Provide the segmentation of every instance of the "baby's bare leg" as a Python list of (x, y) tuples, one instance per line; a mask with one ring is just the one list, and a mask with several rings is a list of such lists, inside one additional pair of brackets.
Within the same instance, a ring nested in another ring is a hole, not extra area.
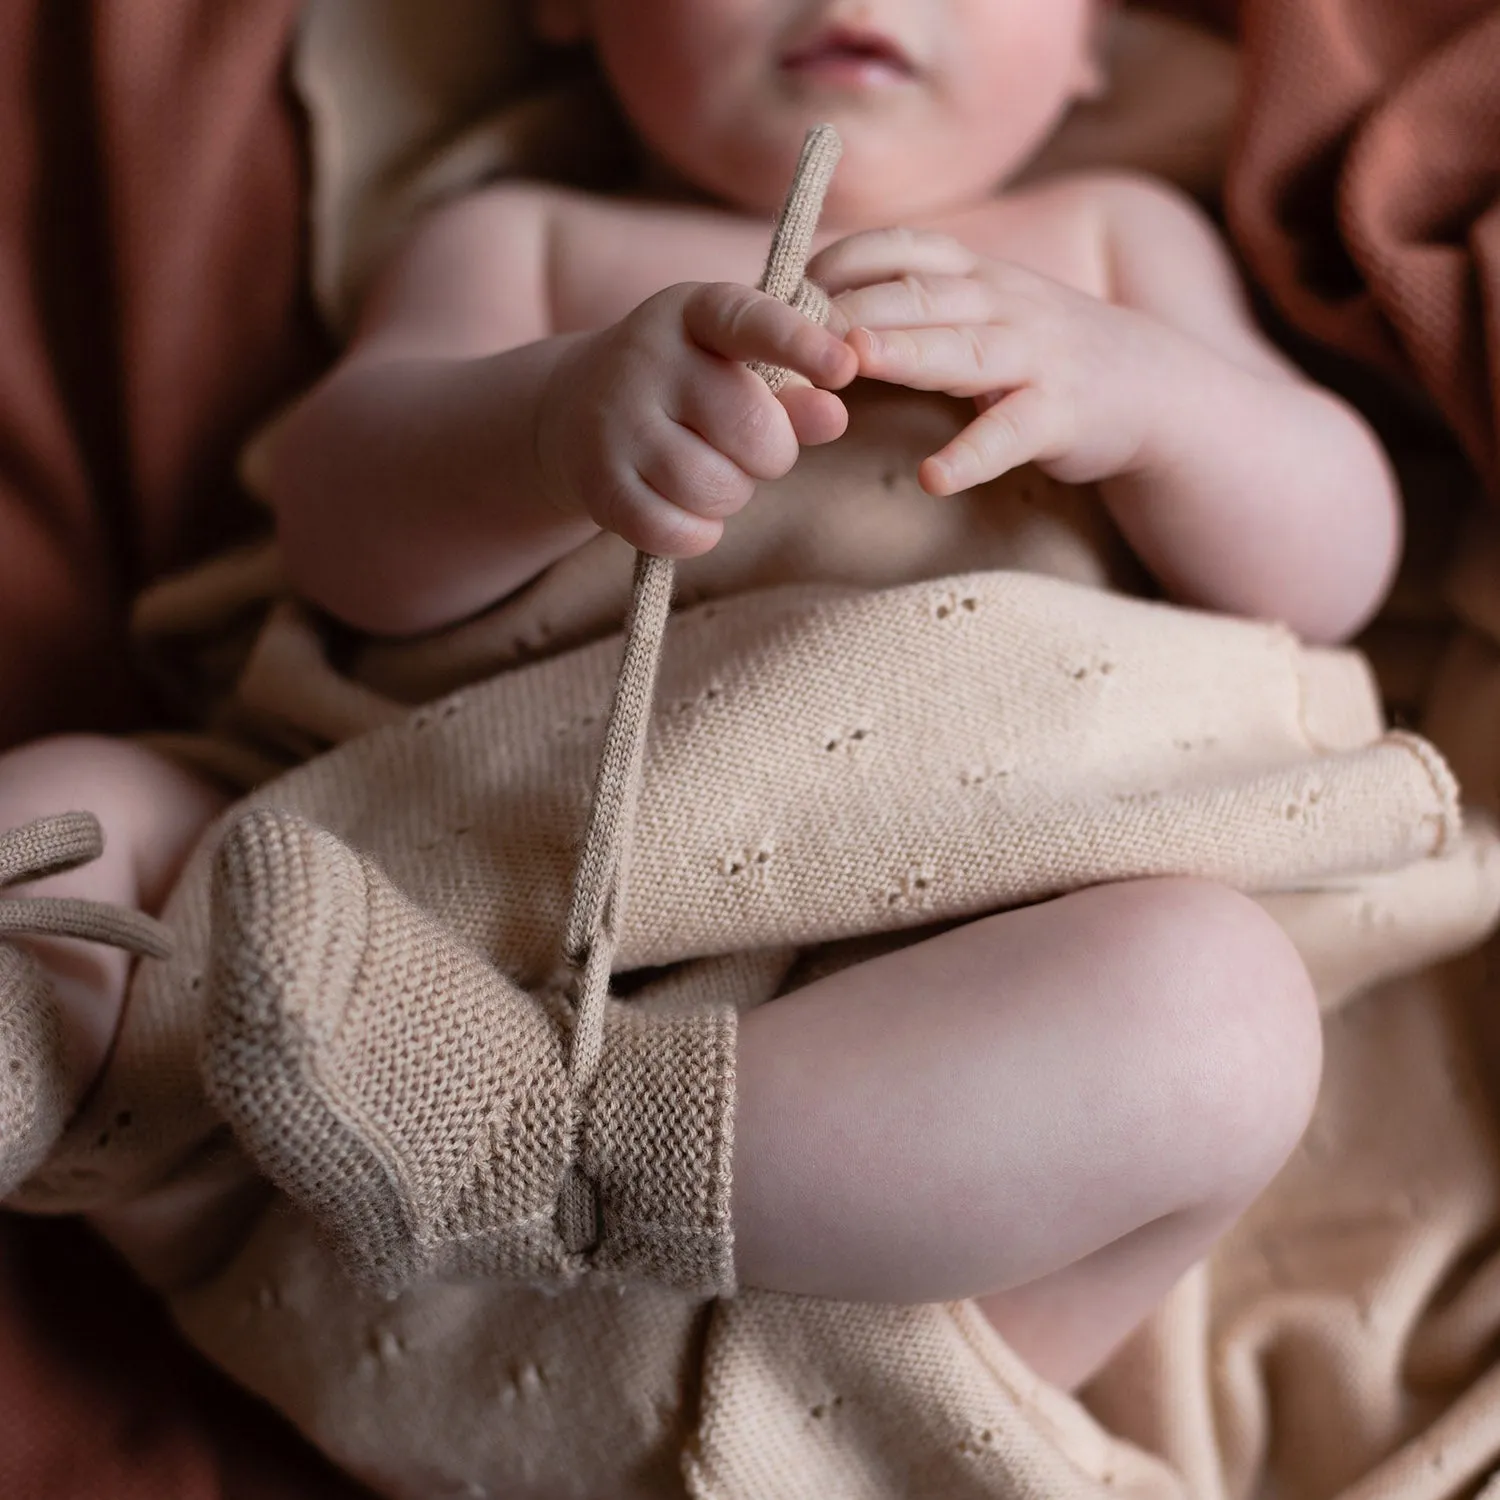
[[(73, 736), (31, 743), (0, 756), (0, 828), (14, 828), (39, 817), (75, 810), (92, 811), (105, 831), (103, 856), (91, 863), (32, 884), (13, 887), (8, 896), (39, 895), (82, 898), (156, 912), (200, 833), (226, 800), (218, 792), (155, 753), (129, 741)], [(76, 1105), (99, 1072), (118, 1024), (133, 957), (119, 949), (67, 940), (28, 938), (21, 941), (41, 960), (51, 980), (63, 1022), (71, 1099)]]
[(737, 1267), (743, 1284), (820, 1295), (903, 1303), (979, 1295), (996, 1326), (1043, 1375), (1070, 1387), (1086, 1379), (1275, 1174), (1301, 1135), (1313, 1105), (1321, 1063), (1320, 1026), (1308, 978), (1282, 931), (1250, 900), (1210, 883), (1162, 879), (1097, 888), (969, 925), (822, 980), (745, 1016), (740, 1033), (734, 1191)]

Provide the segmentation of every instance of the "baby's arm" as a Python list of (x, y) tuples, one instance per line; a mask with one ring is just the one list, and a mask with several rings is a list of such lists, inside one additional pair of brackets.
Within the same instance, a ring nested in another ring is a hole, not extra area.
[(377, 287), (342, 362), (268, 433), (249, 458), (249, 478), (272, 506), (291, 576), (308, 597), (357, 627), (380, 633), (410, 633), (450, 624), (507, 594), (605, 526), (646, 550), (683, 556), (707, 550), (759, 480), (780, 477), (795, 461), (799, 443), (825, 441), (842, 431), (842, 405), (825, 390), (791, 388), (778, 401), (743, 363), (754, 358), (786, 366), (830, 389), (853, 377), (854, 355), (839, 339), (763, 294), (728, 284), (683, 284), (660, 292), (612, 327), (558, 334), (548, 285), (557, 229), (556, 198), (543, 189), (490, 189), (440, 211), (422, 226)]
[(1029, 460), (1067, 482), (1101, 482), (1106, 502), (1129, 542), (1170, 592), (1187, 603), (1287, 622), (1310, 640), (1342, 639), (1370, 616), (1387, 584), (1399, 542), (1398, 510), (1390, 472), (1367, 426), (1340, 400), (1302, 379), (1254, 329), (1230, 259), (1212, 227), (1184, 200), (1143, 180), (1089, 179), (1054, 189), (1056, 212), (1083, 218), (1098, 243), (1108, 300), (1088, 295), (1021, 267), (988, 259), (945, 237), (878, 234), (845, 240), (819, 257), (813, 269), (853, 325), (862, 374), (990, 402), (962, 435), (923, 466), (923, 483), (934, 494), (953, 493)]
[(1400, 546), (1400, 510), (1392, 473), (1375, 436), (1346, 403), (1300, 376), (1260, 335), (1249, 315), (1239, 277), (1215, 229), (1185, 200), (1144, 183), (1129, 181), (1109, 185), (1103, 198), (1115, 301), (1149, 314), (1188, 338), (1162, 348), (1160, 364), (1153, 368), (1152, 417), (1138, 466), (1109, 481), (1105, 493), (1115, 519), (1146, 564), (1172, 591), (1231, 612), (1285, 620), (1311, 640), (1340, 640), (1363, 624), (1385, 594)]

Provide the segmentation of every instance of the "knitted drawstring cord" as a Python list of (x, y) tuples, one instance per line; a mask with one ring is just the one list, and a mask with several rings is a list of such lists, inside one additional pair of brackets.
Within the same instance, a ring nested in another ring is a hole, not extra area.
[[(673, 560), (641, 553), (637, 557), (631, 602), (625, 625), (625, 648), (608, 720), (564, 936), (564, 954), (574, 973), (571, 995), (575, 1013), (568, 1072), (575, 1133), (580, 1126), (602, 1054), (611, 969), (622, 924), (630, 850), (655, 684), (670, 607), (674, 573)], [(779, 215), (760, 289), (825, 324), (830, 306), (823, 291), (805, 279), (804, 272), (827, 187), (841, 153), (841, 141), (832, 126), (822, 125), (808, 132), (789, 194)], [(558, 1230), (564, 1244), (574, 1253), (587, 1253), (601, 1238), (597, 1189), (575, 1165), (565, 1181), (558, 1209)], [(775, 393), (790, 379), (787, 370), (755, 362), (751, 366)]]
[[(145, 914), (118, 906), (76, 898), (28, 897), (0, 900), (0, 940), (18, 936), (59, 936), (110, 945), (138, 955), (164, 959), (172, 952), (173, 940), (166, 926)], [(71, 812), (40, 819), (0, 834), (0, 890), (79, 867), (99, 858), (104, 848), (101, 825), (91, 813)]]

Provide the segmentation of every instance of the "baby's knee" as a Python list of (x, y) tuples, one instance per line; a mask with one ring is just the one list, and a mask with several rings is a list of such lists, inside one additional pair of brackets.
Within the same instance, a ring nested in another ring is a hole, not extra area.
[(112, 802), (147, 794), (156, 756), (144, 747), (128, 740), (88, 734), (65, 734), (29, 742), (0, 754), (0, 801), (7, 824), (79, 809), (95, 810), (88, 799), (106, 798)]
[(77, 810), (94, 814), (104, 834), (104, 854), (82, 870), (55, 877), (46, 894), (75, 895), (154, 909), (165, 896), (166, 887), (200, 833), (225, 802), (223, 793), (138, 741), (77, 733), (29, 743), (0, 754), (0, 829), (15, 828), (39, 818)]
[(114, 819), (108, 815), (113, 809), (96, 806), (101, 785), (118, 786), (121, 778), (113, 772), (118, 760), (115, 743), (98, 736), (66, 735), (30, 742), (0, 754), (0, 830), (20, 827), (36, 819), (74, 811), (93, 811), (107, 830)]
[(1250, 897), (1204, 880), (1151, 881), (1142, 923), (1144, 940), (1155, 949), (1154, 961), (1162, 966), (1161, 1043), (1169, 1050), (1179, 1126), (1201, 1160), (1202, 1180), (1195, 1185), (1202, 1196), (1219, 1200), (1252, 1198), (1279, 1170), (1303, 1134), (1316, 1102), (1322, 1067), (1322, 1027), (1312, 983), (1296, 949), (1278, 924)]

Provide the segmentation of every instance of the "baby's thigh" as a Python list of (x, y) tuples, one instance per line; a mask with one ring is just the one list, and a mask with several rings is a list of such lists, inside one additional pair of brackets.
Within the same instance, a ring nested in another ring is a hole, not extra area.
[(1234, 1196), (1276, 1170), (1301, 1134), (1317, 1094), (1322, 1062), (1321, 1022), (1311, 981), (1291, 940), (1256, 901), (1228, 887), (1197, 879), (1161, 877), (1086, 889), (1033, 912), (1052, 918), (1053, 930), (1037, 938), (1012, 972), (1022, 983), (1007, 995), (1042, 1029), (1066, 1038), (1089, 1111), (1104, 1113), (1112, 1100), (1123, 1118), (1152, 1123), (1163, 1156), (1181, 1150), (1188, 1199)]
[[(1162, 878), (1097, 887), (967, 924), (829, 976), (747, 1014), (741, 1025), (735, 1154), (736, 1256), (746, 1283), (813, 1294), (912, 1302), (968, 1295), (1036, 1280), (1168, 1215), (1239, 1209), (1280, 1167), (1307, 1123), (1321, 1066), (1319, 1023), (1310, 981), (1293, 946), (1268, 915), (1246, 896), (1204, 881)], [(823, 1249), (820, 1266), (788, 1260), (788, 1224)]]
[(1028, 1060), (1009, 1085), (1037, 1117), (1071, 1121), (1075, 1134), (1057, 1140), (1096, 1159), (1113, 1146), (1120, 1180), (1171, 1181), (1182, 1206), (1217, 1196), (1234, 1197), (1278, 1168), (1305, 1126), (1321, 1073), (1321, 1025), (1310, 980), (1292, 942), (1254, 900), (1228, 887), (1192, 878), (1151, 878), (1095, 887), (959, 930), (954, 982), (976, 986), (989, 974), (997, 1013), (1010, 1038), (1010, 1057)]

